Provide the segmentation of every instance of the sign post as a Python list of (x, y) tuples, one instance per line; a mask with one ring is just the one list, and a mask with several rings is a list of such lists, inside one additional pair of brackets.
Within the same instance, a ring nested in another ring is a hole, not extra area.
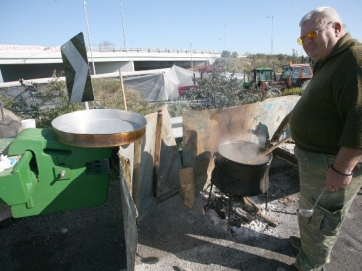
[(84, 39), (83, 33), (81, 31), (80, 33), (61, 46), (61, 53), (63, 62), (66, 81), (67, 88), (70, 102), (73, 103), (85, 102), (85, 108), (89, 110), (87, 101), (93, 101), (94, 97), (88, 61)]

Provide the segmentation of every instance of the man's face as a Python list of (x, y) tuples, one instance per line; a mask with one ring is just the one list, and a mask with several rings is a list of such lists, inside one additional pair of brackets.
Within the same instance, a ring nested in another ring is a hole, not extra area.
[(311, 39), (306, 37), (303, 43), (303, 47), (308, 56), (315, 61), (321, 61), (330, 54), (333, 48), (339, 39), (339, 35), (336, 35), (336, 30), (335, 26), (339, 23), (329, 22), (324, 19), (320, 20), (313, 18), (304, 23), (301, 28), (301, 37), (312, 31), (318, 31), (318, 35), (315, 39)]

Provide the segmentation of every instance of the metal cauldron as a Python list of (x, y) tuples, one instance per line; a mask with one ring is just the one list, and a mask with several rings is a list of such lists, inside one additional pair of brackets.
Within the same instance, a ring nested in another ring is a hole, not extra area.
[(215, 186), (225, 193), (241, 197), (258, 195), (266, 192), (269, 187), (269, 170), (272, 159), (272, 154), (270, 153), (265, 156), (265, 159), (260, 160), (257, 164), (247, 164), (246, 161), (248, 161), (254, 156), (260, 154), (263, 150), (258, 144), (246, 141), (229, 141), (220, 144), (214, 158), (215, 166), (212, 172), (211, 181)]

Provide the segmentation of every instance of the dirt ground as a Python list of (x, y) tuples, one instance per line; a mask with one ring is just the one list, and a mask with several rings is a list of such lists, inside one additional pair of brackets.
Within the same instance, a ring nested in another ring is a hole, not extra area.
[[(138, 244), (136, 256), (136, 271), (151, 270), (160, 271), (203, 271), (214, 270), (272, 271), (293, 262), (297, 252), (288, 242), (289, 235), (298, 235), (297, 218), (296, 214), (299, 194), (298, 173), (297, 167), (278, 159), (274, 159), (269, 173), (270, 183), (268, 202), (268, 211), (265, 210), (265, 195), (251, 197), (262, 209), (262, 213), (281, 223), (276, 227), (272, 227), (257, 215), (251, 223), (244, 223), (239, 227), (231, 226), (236, 235), (232, 236), (228, 228), (228, 221), (220, 217), (214, 209), (203, 210), (208, 201), (208, 189), (197, 196), (194, 206), (190, 209), (184, 205), (183, 200), (178, 194), (160, 203), (153, 203), (148, 213), (138, 224)], [(126, 259), (119, 182), (111, 181), (109, 189), (109, 196), (106, 204), (96, 207), (18, 219), (9, 227), (0, 228), (0, 271), (35, 270), (57, 270), (92, 271), (105, 270), (113, 271), (126, 270), (127, 266)], [(362, 250), (360, 209), (362, 205), (362, 192), (358, 197), (352, 208), (333, 253), (331, 262), (326, 269), (330, 271), (338, 271), (343, 270), (360, 271), (359, 256)], [(217, 189), (213, 189), (212, 197), (221, 196)], [(232, 203), (237, 206), (237, 202)]]
[[(127, 266), (123, 228), (121, 201), (118, 181), (111, 181), (107, 203), (101, 206), (16, 219), (10, 226), (0, 229), (0, 270), (8, 271), (17, 270), (125, 270)], [(154, 203), (151, 209), (144, 219), (138, 224), (139, 236), (138, 250), (136, 257), (137, 270), (142, 270), (144, 264), (149, 267), (150, 262), (154, 261), (161, 263), (165, 253), (177, 253), (196, 247), (206, 241), (184, 236), (194, 234), (202, 236), (211, 236), (227, 240), (233, 240), (227, 228), (228, 224), (226, 219), (221, 219), (212, 208), (203, 213), (203, 207), (207, 203), (209, 189), (197, 196), (194, 207), (190, 209), (183, 204), (183, 200), (178, 194), (159, 204)], [(268, 203), (269, 212), (262, 211), (268, 215), (272, 214), (275, 219), (280, 220), (279, 212), (295, 212), (296, 196), (298, 190), (297, 169), (289, 164), (283, 164), (276, 167), (272, 166), (270, 170), (270, 185)], [(260, 236), (268, 236), (268, 244), (278, 237), (278, 229), (271, 227), (260, 218), (256, 217), (250, 224), (243, 224), (241, 228), (233, 227), (238, 242), (253, 245)], [(263, 194), (252, 199), (264, 209), (265, 207), (265, 198)], [(221, 196), (218, 190), (214, 187), (212, 196)], [(153, 270), (163, 270), (163, 267), (152, 264)]]
[[(228, 220), (220, 217), (214, 209), (208, 209), (204, 212), (204, 206), (208, 203), (209, 189), (203, 192), (197, 197), (194, 207), (190, 209), (184, 205), (181, 197), (176, 196), (154, 207), (147, 216), (139, 225), (139, 233), (138, 254), (136, 260), (137, 265), (136, 270), (255, 270), (276, 270), (283, 262), (261, 256), (265, 253), (281, 253), (283, 260), (290, 263), (298, 251), (288, 246), (287, 239), (288, 235), (298, 235), (296, 210), (299, 190), (297, 168), (289, 163), (283, 162), (279, 164), (274, 163), (270, 169), (270, 184), (268, 202), (268, 211), (265, 211), (265, 196), (261, 195), (250, 198), (262, 208), (262, 213), (280, 223), (278, 227), (273, 227), (257, 215), (251, 223), (242, 223), (241, 227), (231, 226), (236, 235), (232, 235), (228, 229)], [(222, 196), (215, 187), (211, 198)], [(231, 201), (234, 207), (238, 207), (238, 202)], [(236, 218), (232, 214), (232, 219)]]

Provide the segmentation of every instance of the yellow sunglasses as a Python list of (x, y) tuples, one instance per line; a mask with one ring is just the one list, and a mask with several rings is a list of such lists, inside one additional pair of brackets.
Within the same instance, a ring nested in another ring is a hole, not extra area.
[(297, 39), (298, 44), (303, 45), (305, 41), (305, 40), (307, 37), (312, 40), (316, 39), (318, 36), (318, 31), (319, 33), (322, 29), (322, 28), (318, 30), (314, 30), (309, 32), (305, 35), (301, 36)]
[[(308, 38), (312, 40), (316, 39), (318, 36), (318, 32), (319, 32), (324, 28), (319, 28), (321, 29), (311, 31), (306, 34), (307, 35), (300, 36), (297, 40), (298, 44), (303, 45), (305, 41), (306, 38)], [(330, 24), (333, 22), (328, 22), (330, 23), (327, 23), (325, 27)]]

